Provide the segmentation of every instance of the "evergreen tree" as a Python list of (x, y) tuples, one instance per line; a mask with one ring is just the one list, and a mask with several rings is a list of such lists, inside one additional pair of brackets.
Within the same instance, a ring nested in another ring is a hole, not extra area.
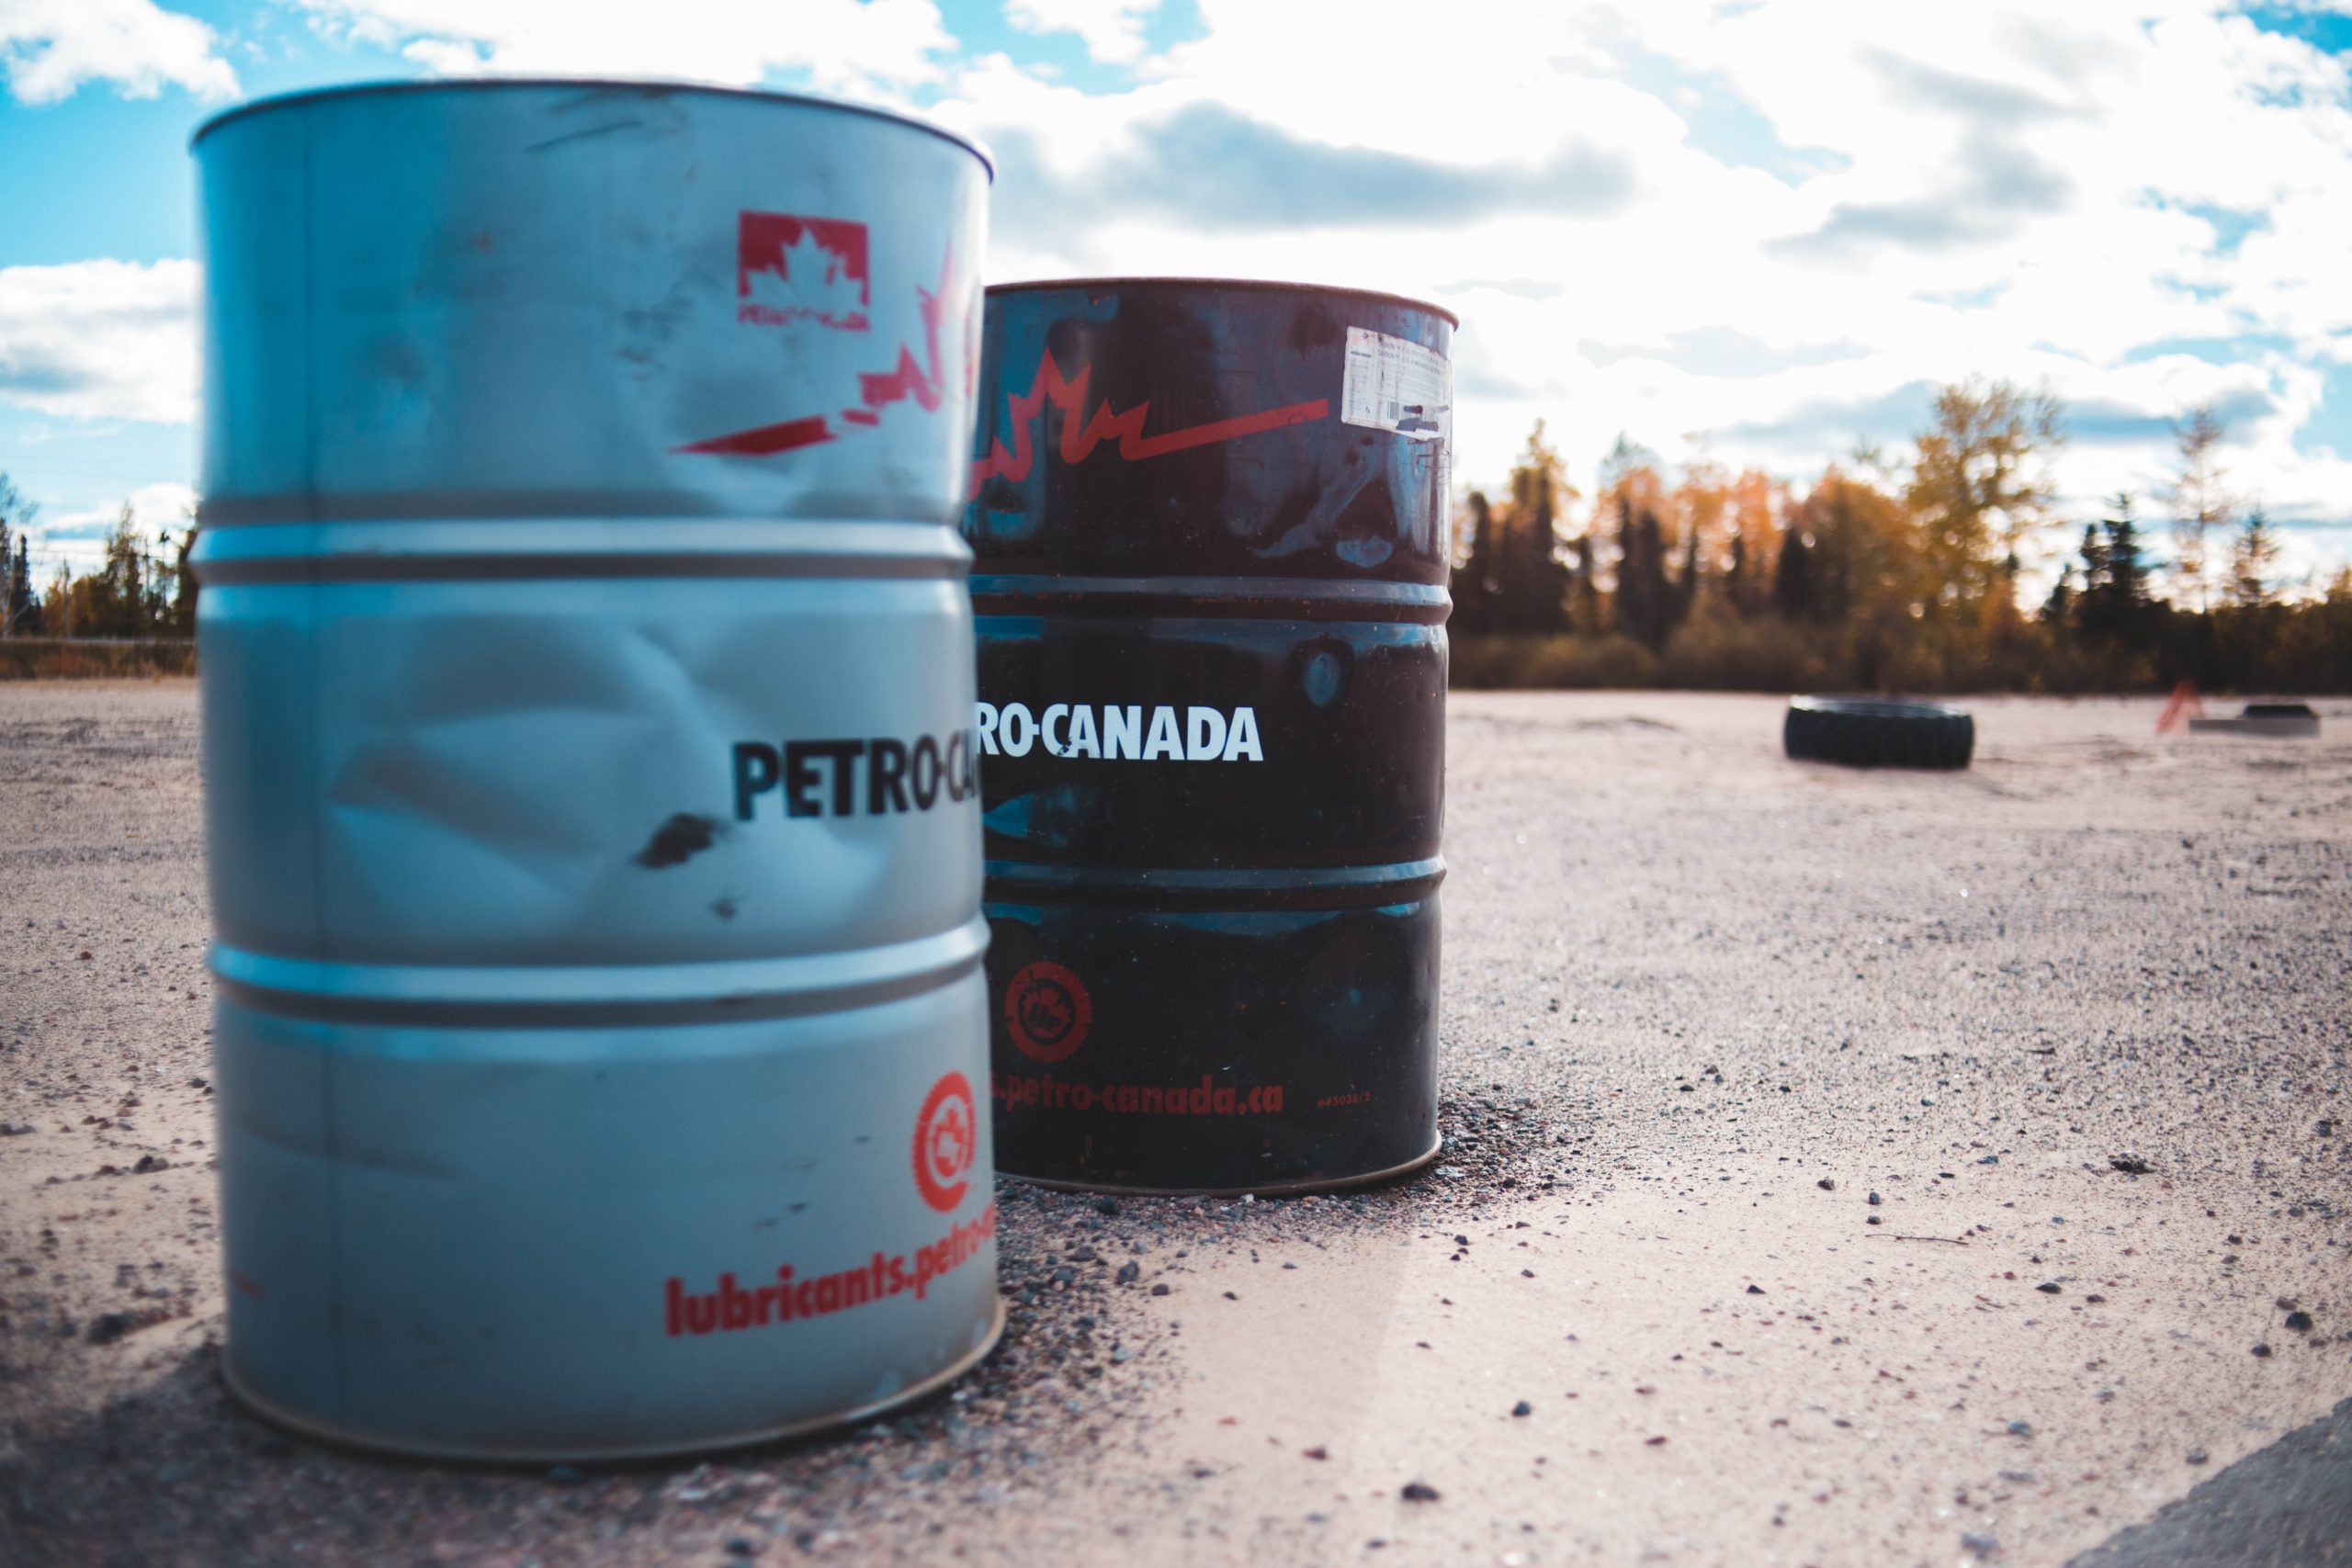
[(170, 628), (176, 637), (191, 637), (195, 635), (198, 586), (196, 575), (189, 566), (189, 558), (197, 541), (200, 526), (191, 515), (190, 524), (177, 541), (175, 564), (176, 592), (171, 606), (169, 620)]
[(1452, 572), (1453, 612), (1450, 620), (1458, 634), (1475, 635), (1498, 629), (1497, 607), (1501, 592), (1497, 519), (1484, 492), (1472, 491), (1466, 503), (1471, 524), (1471, 545), (1465, 559)]
[(2233, 545), (2227, 594), (2230, 604), (2245, 609), (2262, 610), (2276, 600), (2278, 544), (2262, 505), (2252, 506)]
[(2129, 642), (2141, 641), (2148, 628), (2151, 605), (2148, 573), (2134, 516), (2134, 498), (2128, 492), (2119, 492), (2110, 501), (2112, 515), (2103, 521), (2104, 538), (2098, 530), (2087, 525), (2082, 548), (2086, 580), (2076, 623), (2086, 634)]
[(0, 625), (5, 625), (5, 635), (25, 636), (37, 634), (40, 629), (40, 606), (33, 591), (27, 542), (21, 531), (17, 537), (15, 557), (7, 570), (5, 599), (0, 599)]
[(2175, 427), (2177, 467), (2167, 498), (2172, 507), (2176, 558), (2173, 577), (2183, 602), (2201, 615), (2210, 612), (2212, 533), (2226, 528), (2233, 504), (2223, 486), (2224, 471), (2218, 458), (2228, 432), (2213, 405), (2194, 407)]
[(1781, 615), (1793, 622), (1813, 619), (1816, 610), (1812, 570), (1812, 554), (1801, 529), (1792, 524), (1783, 535), (1773, 586), (1773, 602)]
[(1602, 628), (1592, 530), (1589, 528), (1576, 538), (1573, 548), (1574, 561), (1572, 575), (1574, 601), (1573, 619), (1577, 629), (1597, 634)]
[(38, 511), (38, 506), (28, 499), (5, 472), (0, 472), (0, 637), (25, 632), (23, 608), (30, 599), (25, 529)]

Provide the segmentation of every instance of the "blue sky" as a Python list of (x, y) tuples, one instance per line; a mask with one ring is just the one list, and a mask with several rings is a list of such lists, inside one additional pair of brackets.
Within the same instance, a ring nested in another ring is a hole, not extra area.
[(574, 0), (0, 0), (0, 468), (40, 502), (43, 560), (83, 556), (126, 498), (150, 525), (171, 524), (192, 497), (194, 220), (187, 135), (204, 117), (243, 98), (338, 82), (485, 72), (636, 73), (803, 87), (920, 108), (989, 141), (1000, 157), (989, 270), (1000, 278), (1122, 271), (1259, 276), (1398, 289), (1459, 311), (1457, 476), (1491, 484), (1541, 417), (1585, 484), (1621, 431), (1674, 462), (1758, 467), (1799, 482), (1867, 439), (1899, 454), (1938, 382), (1980, 373), (2050, 387), (2071, 403), (2073, 437), (2053, 475), (2077, 515), (2125, 487), (2160, 521), (2172, 419), (2208, 401), (2229, 416), (2228, 485), (2288, 525), (2290, 567), (2316, 581), (2352, 556), (2352, 2), (2240, 7), (2149, 0), (1926, 7), (1829, 0), (1673, 0), (1574, 6), (1501, 0), (1444, 10), (1388, 0), (681, 0), (650, 7)]

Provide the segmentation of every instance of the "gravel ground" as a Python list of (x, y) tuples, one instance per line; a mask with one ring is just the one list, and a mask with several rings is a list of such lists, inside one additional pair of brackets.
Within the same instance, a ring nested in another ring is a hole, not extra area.
[(517, 1472), (383, 1463), (280, 1436), (220, 1392), (194, 687), (165, 683), (0, 685), (0, 1562), (654, 1563), (774, 1561), (1953, 1563), (2352, 1561), (2321, 1499), (2352, 1495), (2335, 1407), (2352, 1390), (2352, 1107), (2343, 1096), (2352, 1003), (2352, 705), (2328, 704), (2320, 741), (2153, 737), (2155, 703), (1980, 703), (1978, 762), (1964, 775), (1858, 773), (1783, 762), (1770, 701), (1652, 694), (1455, 696), (1447, 893), (1445, 1156), (1421, 1178), (1366, 1193), (1293, 1201), (1094, 1201), (1004, 1186), (1005, 1347), (947, 1398), (834, 1438), (664, 1467)]

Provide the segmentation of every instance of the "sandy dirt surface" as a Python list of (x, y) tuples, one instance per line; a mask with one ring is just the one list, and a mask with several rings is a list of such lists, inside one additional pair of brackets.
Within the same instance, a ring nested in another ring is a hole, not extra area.
[(0, 1561), (34, 1563), (932, 1562), (1906, 1563), (2223, 1561), (2215, 1516), (2297, 1520), (2291, 1561), (2352, 1561), (2352, 1543), (2301, 1498), (2352, 1495), (2345, 1442), (2352, 1393), (2352, 704), (2324, 704), (2319, 741), (2154, 736), (2154, 703), (1980, 702), (1978, 761), (1963, 775), (1853, 773), (1783, 761), (1772, 701), (1653, 694), (1454, 696), (1450, 752), (1443, 1157), (1413, 1181), (1318, 1201), (1094, 1201), (1005, 1187), (1006, 1346), (949, 1398), (834, 1438), (659, 1468), (506, 1472), (384, 1463), (281, 1437), (220, 1392), (194, 688), (169, 683), (0, 686)]

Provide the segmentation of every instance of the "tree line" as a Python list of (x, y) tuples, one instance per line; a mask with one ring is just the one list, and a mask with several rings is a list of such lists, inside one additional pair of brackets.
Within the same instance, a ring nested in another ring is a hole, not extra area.
[(1866, 446), (1804, 487), (1696, 462), (1670, 478), (1657, 457), (1621, 435), (1587, 507), (1539, 421), (1501, 496), (1472, 491), (1458, 520), (1453, 621), (1455, 683), (1469, 685), (1662, 685), (1759, 690), (2123, 692), (2162, 689), (2187, 679), (2211, 690), (2324, 693), (2352, 690), (2352, 568), (2338, 571), (2317, 594), (2289, 594), (2276, 531), (2260, 505), (2239, 502), (2222, 466), (2227, 426), (2211, 407), (2191, 409), (2175, 425), (2175, 466), (2160, 495), (2169, 551), (2161, 551), (2136, 496), (2117, 494), (2088, 520), (2061, 515), (2050, 466), (2065, 443), (2065, 408), (2053, 395), (1978, 379), (1944, 387), (1905, 463)]
[(39, 510), (4, 473), (0, 473), (0, 638), (184, 639), (194, 636), (197, 585), (187, 558), (196, 535), (192, 518), (175, 536), (169, 529), (145, 533), (127, 501), (107, 535), (97, 568), (79, 575), (60, 560), (47, 584), (36, 589), (28, 547), (28, 528)]

